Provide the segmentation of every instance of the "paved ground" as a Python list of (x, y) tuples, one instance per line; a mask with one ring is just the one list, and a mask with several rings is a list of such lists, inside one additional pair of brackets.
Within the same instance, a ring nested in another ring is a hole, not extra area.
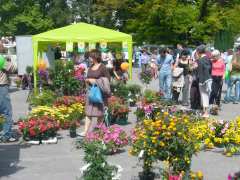
[[(82, 158), (84, 154), (81, 150), (76, 150), (74, 144), (74, 140), (69, 137), (67, 131), (61, 131), (60, 133), (62, 137), (56, 145), (43, 145), (39, 146), (37, 145), (31, 146), (15, 144), (7, 145), (0, 144), (0, 180), (75, 180), (79, 173), (79, 168), (84, 165)], [(236, 156), (229, 158), (222, 155), (216, 152), (201, 152), (199, 155), (193, 158), (192, 169), (195, 170), (199, 170), (203, 171), (206, 180), (226, 180), (229, 172), (240, 171), (240, 156)], [(126, 148), (125, 152), (109, 157), (109, 162), (121, 165), (124, 169), (122, 176), (122, 179), (127, 180), (134, 180), (141, 167), (137, 166), (138, 160), (134, 157), (129, 156)], [(27, 95), (27, 91), (16, 91), (13, 89), (11, 94), (14, 114), (14, 121), (26, 114), (28, 110), (26, 101)], [(227, 120), (233, 119), (238, 115), (240, 115), (240, 105), (227, 104), (229, 105), (223, 105), (223, 110), (217, 118)], [(133, 127), (136, 120), (133, 114), (130, 114), (130, 119), (129, 117), (130, 124), (124, 127), (127, 131)], [(152, 89), (158, 89), (158, 83), (156, 80), (148, 87)], [(137, 82), (137, 78), (135, 76), (132, 82)]]

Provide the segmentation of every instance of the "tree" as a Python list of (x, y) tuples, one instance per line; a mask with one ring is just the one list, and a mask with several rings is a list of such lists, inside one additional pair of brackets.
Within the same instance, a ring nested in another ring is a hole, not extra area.
[(0, 31), (0, 35), (18, 35), (35, 34), (49, 29), (52, 28), (53, 24), (52, 20), (47, 17), (44, 17), (40, 10), (40, 6), (37, 4), (33, 2), (35, 1), (27, 0), (18, 1), (4, 0), (6, 1), (1, 1), (0, 6), (0, 12), (1, 22)]

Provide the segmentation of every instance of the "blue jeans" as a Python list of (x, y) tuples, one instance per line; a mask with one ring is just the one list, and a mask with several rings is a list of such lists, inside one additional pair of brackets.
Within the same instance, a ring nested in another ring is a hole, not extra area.
[(12, 132), (11, 129), (13, 124), (12, 113), (12, 108), (10, 100), (9, 91), (9, 87), (6, 85), (2, 86), (0, 86), (0, 113), (5, 119), (5, 121), (3, 125), (3, 132), (2, 136), (7, 139), (11, 137), (12, 136)]
[(240, 101), (240, 80), (236, 82), (235, 87), (235, 101)]
[[(231, 76), (231, 78), (226, 82), (227, 84), (227, 90), (224, 100), (227, 101), (239, 101), (240, 99), (240, 77), (238, 76)], [(233, 97), (231, 96), (234, 85), (235, 85), (235, 96)]]
[(172, 87), (171, 89), (172, 83), (172, 75), (171, 71), (160, 71), (159, 76), (159, 81), (160, 91), (164, 94), (164, 98), (167, 99), (171, 99), (171, 91)]

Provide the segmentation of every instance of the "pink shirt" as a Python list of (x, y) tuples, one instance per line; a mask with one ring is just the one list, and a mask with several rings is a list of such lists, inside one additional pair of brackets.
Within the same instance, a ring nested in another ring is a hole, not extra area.
[(225, 73), (225, 64), (223, 60), (222, 59), (218, 59), (220, 60), (212, 61), (212, 76), (223, 76)]

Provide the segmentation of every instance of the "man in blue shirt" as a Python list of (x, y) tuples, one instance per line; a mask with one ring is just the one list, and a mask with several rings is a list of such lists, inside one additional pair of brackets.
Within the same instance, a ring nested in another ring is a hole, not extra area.
[(172, 55), (168, 54), (167, 50), (164, 48), (160, 50), (160, 55), (158, 59), (158, 64), (160, 68), (159, 77), (159, 81), (160, 93), (161, 91), (164, 95), (164, 98), (169, 100), (171, 99), (171, 95), (172, 77), (172, 71), (174, 62), (173, 57)]

